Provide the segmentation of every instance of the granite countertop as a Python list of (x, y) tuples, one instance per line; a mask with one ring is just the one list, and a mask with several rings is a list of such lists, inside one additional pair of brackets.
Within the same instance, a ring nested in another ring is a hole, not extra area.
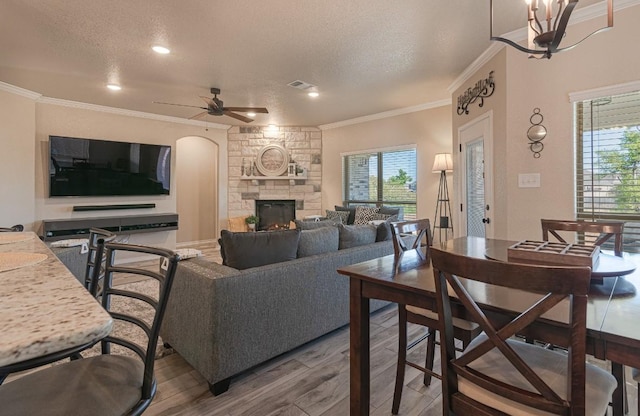
[(21, 234), (33, 236), (28, 240), (5, 244), (0, 244), (0, 253), (37, 253), (46, 254), (47, 258), (39, 263), (7, 271), (0, 272), (0, 327), (2, 331), (0, 338), (0, 367), (34, 358), (101, 339), (110, 333), (113, 323), (111, 317), (34, 233), (30, 232)]

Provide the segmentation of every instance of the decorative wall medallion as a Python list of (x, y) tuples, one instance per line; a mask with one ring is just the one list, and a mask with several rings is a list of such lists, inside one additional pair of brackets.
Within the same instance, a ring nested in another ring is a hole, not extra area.
[(460, 115), (465, 114), (469, 114), (468, 106), (479, 99), (479, 107), (483, 107), (484, 103), (484, 98), (490, 97), (493, 93), (495, 89), (495, 84), (493, 78), (493, 70), (489, 74), (488, 78), (478, 81), (473, 88), (469, 88), (461, 95), (458, 98), (457, 114)]
[(534, 158), (540, 158), (541, 154), (540, 154), (544, 147), (542, 140), (546, 137), (547, 131), (545, 127), (541, 124), (543, 121), (543, 117), (541, 113), (539, 108), (535, 108), (530, 118), (531, 125), (527, 132), (527, 136), (530, 142), (529, 146), (531, 151), (534, 153)]
[(260, 173), (266, 176), (279, 176), (288, 171), (287, 170), (289, 165), (289, 154), (281, 145), (267, 145), (258, 152), (256, 160), (256, 167)]

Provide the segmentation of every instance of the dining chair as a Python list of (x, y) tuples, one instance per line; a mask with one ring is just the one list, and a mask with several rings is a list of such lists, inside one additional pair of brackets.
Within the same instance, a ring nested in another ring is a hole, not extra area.
[[(432, 262), (436, 288), (437, 311), (443, 319), (441, 350), (443, 378), (442, 395), (444, 414), (523, 415), (555, 414), (576, 416), (605, 414), (612, 394), (617, 384), (613, 376), (597, 366), (586, 363), (586, 313), (591, 271), (588, 267), (539, 266), (472, 258), (432, 248)], [(567, 325), (562, 342), (567, 348), (568, 353), (552, 350), (516, 339), (516, 334), (527, 329), (544, 316), (556, 316)], [(483, 331), (461, 354), (455, 355), (452, 310), (460, 307), (479, 324)], [(479, 283), (486, 286), (481, 299), (474, 299), (467, 287), (478, 288)], [(496, 313), (497, 309), (511, 311), (508, 315)]]
[(0, 232), (20, 232), (24, 231), (24, 227), (22, 224), (18, 224), (11, 227), (0, 227)]
[[(439, 327), (439, 321), (437, 313), (429, 310), (409, 305), (398, 304), (398, 353), (396, 379), (392, 407), (392, 414), (398, 414), (403, 390), (406, 365), (415, 368), (424, 373), (423, 382), (425, 386), (430, 386), (432, 377), (440, 379), (440, 375), (433, 371), (437, 331)], [(391, 222), (391, 229), (395, 259), (399, 262), (404, 252), (410, 250), (419, 250), (425, 261), (429, 261), (429, 253), (432, 242), (429, 219), (419, 219), (413, 221)], [(455, 338), (461, 341), (464, 347), (481, 332), (477, 324), (456, 318), (454, 326)], [(426, 357), (424, 366), (407, 359), (407, 352), (426, 339), (427, 341)], [(426, 328), (426, 332), (410, 342), (408, 340), (408, 323), (418, 324)], [(424, 240), (424, 254), (420, 248)], [(407, 240), (411, 241), (410, 245)]]
[[(563, 220), (547, 219), (541, 219), (542, 235), (543, 241), (549, 241), (549, 235), (555, 237), (559, 242), (568, 243), (561, 233), (565, 232), (580, 233), (591, 236), (594, 245), (601, 247), (605, 244), (610, 244), (610, 240), (613, 239), (613, 246), (614, 256), (623, 257), (623, 236), (625, 221), (606, 221)], [(628, 404), (626, 387), (624, 366), (616, 363), (612, 363), (612, 373), (618, 375), (618, 379), (623, 382), (623, 397), (625, 413), (628, 413)], [(527, 338), (527, 342), (533, 342), (531, 338)], [(546, 347), (555, 348), (552, 344)], [(618, 400), (615, 396), (613, 400)]]
[[(88, 241), (88, 252), (87, 261), (84, 278), (84, 286), (94, 297), (98, 297), (101, 292), (101, 287), (104, 275), (104, 266), (105, 262), (104, 253), (98, 259), (97, 255), (99, 240), (103, 239), (104, 243), (113, 241), (117, 235), (105, 229), (95, 228), (91, 228), (90, 231)], [(101, 267), (98, 273), (94, 273), (94, 268), (97, 266)]]
[[(100, 259), (104, 250), (106, 258), (104, 284), (101, 300), (102, 305), (111, 315), (115, 325), (126, 326), (129, 330), (118, 331), (119, 335), (110, 335), (100, 341), (102, 354), (53, 366), (29, 374), (0, 386), (0, 408), (3, 414), (18, 415), (35, 415), (39, 414), (56, 415), (139, 415), (148, 407), (156, 392), (157, 385), (154, 375), (155, 354), (159, 331), (177, 267), (178, 257), (174, 252), (165, 249), (118, 243), (99, 240), (96, 256)], [(157, 299), (130, 289), (124, 290), (113, 286), (114, 277), (121, 275), (151, 277), (159, 282), (159, 294)], [(118, 258), (125, 253), (137, 255), (154, 256), (161, 261), (166, 259), (168, 265), (166, 269), (153, 270), (121, 264)], [(148, 336), (147, 345), (140, 345), (126, 339), (127, 333), (132, 334), (136, 328)], [(130, 314), (117, 310), (117, 304), (127, 300), (140, 303), (141, 307), (129, 308)], [(112, 352), (112, 344), (118, 345), (121, 351), (129, 351), (129, 355), (118, 355)], [(153, 319), (150, 323), (146, 318), (147, 310), (143, 305), (153, 308)], [(93, 275), (100, 274), (100, 269), (96, 267)]]
[(571, 232), (597, 235), (594, 240), (593, 244), (597, 246), (601, 246), (612, 238), (614, 239), (613, 246), (615, 255), (621, 257), (623, 252), (623, 241), (624, 221), (596, 221), (596, 222), (577, 220), (563, 220), (541, 219), (542, 233), (543, 241), (549, 241), (549, 233), (560, 242), (567, 243), (566, 239), (558, 232)]

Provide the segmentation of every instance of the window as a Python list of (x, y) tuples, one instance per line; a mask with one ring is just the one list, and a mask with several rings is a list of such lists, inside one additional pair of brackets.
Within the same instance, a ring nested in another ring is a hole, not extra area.
[[(576, 106), (577, 147), (576, 180), (576, 218), (593, 221), (608, 219), (625, 220), (624, 251), (640, 252), (640, 91), (619, 95), (578, 102)], [(584, 237), (588, 242), (590, 237)]]
[(417, 180), (416, 157), (416, 148), (409, 148), (344, 155), (343, 160), (343, 197), (345, 206), (361, 205), (390, 206), (401, 207), (405, 219), (416, 219), (416, 203)]

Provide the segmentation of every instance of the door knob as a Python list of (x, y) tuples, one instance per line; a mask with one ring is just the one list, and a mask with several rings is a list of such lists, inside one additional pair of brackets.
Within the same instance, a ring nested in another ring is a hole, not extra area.
[(483, 218), (482, 221), (483, 223), (488, 224), (490, 223), (490, 218)]

